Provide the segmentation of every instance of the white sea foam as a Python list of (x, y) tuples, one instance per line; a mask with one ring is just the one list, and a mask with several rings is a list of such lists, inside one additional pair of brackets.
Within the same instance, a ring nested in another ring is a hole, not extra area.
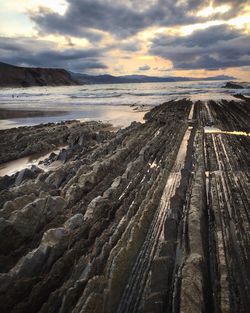
[[(121, 120), (120, 124), (125, 125), (133, 120), (142, 120), (140, 110), (134, 110), (134, 106), (140, 108), (151, 107), (170, 100), (175, 100), (181, 98), (190, 98), (194, 100), (203, 99), (227, 99), (234, 93), (250, 94), (250, 89), (233, 90), (221, 88), (226, 82), (220, 81), (196, 81), (194, 82), (145, 83), (115, 84), (105, 84), (76, 86), (54, 87), (5, 88), (0, 89), (0, 108), (38, 110), (60, 110), (68, 112), (65, 116), (16, 119), (13, 121), (19, 125), (31, 125), (35, 123), (59, 121), (72, 118), (87, 119), (96, 119), (113, 121), (112, 116), (124, 115), (129, 117), (125, 122)], [(6, 127), (6, 123), (0, 122), (0, 128)]]

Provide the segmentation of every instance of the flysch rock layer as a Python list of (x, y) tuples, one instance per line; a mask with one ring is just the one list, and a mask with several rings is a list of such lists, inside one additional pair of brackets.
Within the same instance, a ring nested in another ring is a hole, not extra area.
[[(56, 157), (53, 153), (31, 176), (26, 172), (0, 178), (0, 312), (85, 313), (130, 313), (134, 312), (157, 313), (172, 312), (190, 313), (203, 312), (244, 313), (249, 312), (250, 298), (250, 231), (249, 146), (250, 104), (248, 98), (240, 97), (239, 101), (199, 102), (193, 103), (186, 99), (168, 102), (156, 107), (146, 114), (144, 124), (134, 122), (128, 127), (115, 132), (110, 131), (109, 126), (101, 123), (80, 123), (76, 122), (29, 127), (0, 132), (4, 149), (1, 162), (27, 155), (35, 151), (33, 145), (41, 147), (41, 151), (52, 151), (51, 145), (68, 145)], [(61, 166), (53, 167), (53, 163), (59, 161)]]

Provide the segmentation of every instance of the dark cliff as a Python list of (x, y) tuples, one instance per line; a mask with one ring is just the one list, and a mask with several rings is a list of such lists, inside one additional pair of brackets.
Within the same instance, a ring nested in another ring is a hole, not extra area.
[(78, 84), (77, 80), (72, 79), (71, 75), (67, 71), (63, 69), (49, 68), (42, 68), (20, 67), (11, 65), (0, 62), (0, 87), (11, 87), (9, 86), (17, 87), (42, 86), (49, 86), (72, 85), (76, 85)]

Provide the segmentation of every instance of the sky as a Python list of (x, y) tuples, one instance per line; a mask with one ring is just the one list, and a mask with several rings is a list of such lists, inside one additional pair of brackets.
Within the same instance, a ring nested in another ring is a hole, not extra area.
[(219, 75), (231, 75), (242, 80), (250, 80), (250, 0), (115, 0), (0, 0), (0, 61), (23, 66), (58, 67), (81, 73), (122, 75), (133, 74), (164, 76), (181, 76), (204, 77)]

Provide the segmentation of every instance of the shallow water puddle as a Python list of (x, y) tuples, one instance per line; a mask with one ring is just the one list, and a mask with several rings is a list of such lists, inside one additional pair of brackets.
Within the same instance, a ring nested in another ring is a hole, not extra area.
[(31, 168), (33, 164), (34, 165), (39, 167), (46, 171), (46, 170), (51, 169), (55, 169), (54, 163), (59, 162), (57, 161), (53, 162), (50, 166), (44, 166), (43, 164), (40, 166), (38, 165), (40, 161), (42, 161), (46, 159), (50, 156), (51, 153), (55, 153), (57, 155), (59, 154), (61, 150), (66, 148), (69, 146), (61, 146), (61, 147), (55, 150), (49, 152), (32, 154), (32, 155), (21, 158), (4, 163), (0, 165), (0, 176), (4, 176), (7, 175), (11, 176), (17, 172), (22, 170), (26, 168)]
[(192, 103), (192, 108), (191, 106), (190, 112), (188, 118), (188, 120), (192, 120), (194, 115), (194, 103)]

